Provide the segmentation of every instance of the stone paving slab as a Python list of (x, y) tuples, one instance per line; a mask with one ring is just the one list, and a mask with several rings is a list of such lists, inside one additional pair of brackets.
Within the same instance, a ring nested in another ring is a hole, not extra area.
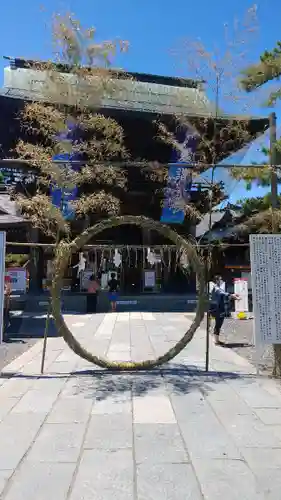
[[(231, 350), (210, 345), (210, 371), (207, 375), (203, 370), (205, 358), (205, 331), (199, 329), (193, 340), (179, 356), (168, 364), (151, 372), (127, 373), (110, 373), (93, 366), (70, 351), (61, 338), (49, 338), (48, 342), (44, 376), (40, 375), (42, 345), (40, 341), (5, 368), (0, 379), (0, 500), (43, 500), (53, 498), (58, 500), (213, 500), (224, 498), (231, 500), (280, 500), (281, 474), (281, 385), (273, 380), (255, 377), (255, 368)], [(112, 359), (148, 358), (157, 356), (175, 343), (186, 330), (190, 321), (184, 314), (140, 313), (115, 313), (104, 315), (67, 315), (66, 321), (84, 346)]]
[(193, 463), (194, 467), (201, 489), (203, 496), (207, 500), (217, 500), (221, 498), (235, 500), (250, 500), (254, 499), (259, 500), (266, 498), (259, 489), (254, 475), (246, 463), (241, 460), (199, 460), (195, 459)]
[(134, 426), (134, 435), (135, 459), (137, 464), (146, 463), (154, 464), (187, 463), (191, 463), (177, 424), (140, 424), (136, 423)]
[(190, 464), (174, 464), (176, 463), (162, 464), (154, 463), (153, 465), (149, 464), (142, 464), (137, 466), (137, 481), (138, 487), (137, 492), (138, 496), (138, 500), (168, 500), (172, 499), (179, 500), (202, 500), (203, 498), (200, 491), (200, 487), (193, 468)]
[(68, 492), (75, 470), (75, 463), (55, 463), (33, 462), (27, 459), (26, 459), (15, 473), (9, 481), (13, 483), (4, 496), (5, 500), (24, 500), (28, 499), (33, 500), (51, 500), (49, 499), (63, 500), (67, 498)]
[(133, 449), (132, 414), (116, 413), (114, 414), (103, 414), (99, 415), (95, 414), (91, 416), (87, 430), (84, 443), (84, 449), (98, 449), (112, 451), (126, 449)]
[(103, 450), (99, 449), (97, 450), (84, 450), (70, 497), (70, 500), (127, 500), (132, 500), (135, 494), (134, 467), (133, 454), (131, 449)]

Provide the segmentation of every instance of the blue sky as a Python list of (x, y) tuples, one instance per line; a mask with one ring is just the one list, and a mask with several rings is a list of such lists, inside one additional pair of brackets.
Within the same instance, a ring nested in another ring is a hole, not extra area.
[[(130, 41), (129, 52), (117, 60), (116, 64), (128, 70), (167, 75), (194, 76), (186, 63), (186, 53), (184, 48), (184, 39), (200, 40), (208, 51), (213, 51), (218, 46), (221, 55), (225, 54), (226, 48), (223, 25), (227, 23), (231, 28), (235, 19), (243, 20), (246, 10), (253, 6), (253, 2), (246, 0), (227, 1), (221, 0), (210, 1), (178, 0), (172, 3), (167, 0), (118, 0), (71, 0), (64, 2), (53, 0), (46, 0), (46, 5), (38, 0), (10, 0), (1, 4), (0, 34), (1, 55), (43, 59), (52, 57), (52, 51), (50, 22), (52, 13), (71, 11), (87, 26), (96, 26), (98, 39), (104, 40), (119, 38)], [(256, 61), (263, 50), (272, 48), (278, 39), (281, 39), (280, 24), (281, 4), (280, 0), (261, 0), (257, 2), (258, 30), (252, 35), (246, 34), (246, 61), (236, 59), (237, 65)], [(246, 113), (265, 115), (270, 111), (261, 105), (264, 95), (250, 97)], [(228, 99), (222, 99), (221, 106), (231, 112), (239, 112), (242, 105), (242, 101), (235, 105)], [(5, 62), (0, 59), (0, 84), (2, 84), (2, 75)], [(209, 76), (204, 71), (200, 71), (203, 76)], [(277, 114), (281, 107), (277, 106)], [(211, 98), (212, 91), (208, 90)], [(243, 108), (245, 102), (243, 97)]]

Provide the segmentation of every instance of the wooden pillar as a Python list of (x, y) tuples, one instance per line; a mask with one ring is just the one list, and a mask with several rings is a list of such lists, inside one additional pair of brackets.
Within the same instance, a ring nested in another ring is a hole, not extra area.
[(150, 230), (148, 229), (142, 229), (142, 239), (143, 245), (150, 246), (151, 242), (151, 237)]
[[(43, 249), (38, 247), (30, 248), (29, 275), (29, 292), (35, 294), (42, 292), (42, 285), (44, 265), (44, 258)], [(35, 228), (31, 228), (29, 233), (30, 241), (33, 243), (37, 243), (39, 239), (39, 231)]]

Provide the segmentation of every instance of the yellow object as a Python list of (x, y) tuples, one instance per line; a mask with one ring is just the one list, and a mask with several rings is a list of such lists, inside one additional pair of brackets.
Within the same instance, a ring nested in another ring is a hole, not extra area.
[(242, 320), (247, 319), (247, 316), (245, 312), (241, 312), (237, 313), (237, 319), (241, 319)]

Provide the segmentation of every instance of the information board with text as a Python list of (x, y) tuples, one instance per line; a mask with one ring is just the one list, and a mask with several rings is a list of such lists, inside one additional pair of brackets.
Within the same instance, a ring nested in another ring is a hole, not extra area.
[(251, 265), (252, 287), (255, 339), (256, 344), (281, 344), (281, 235), (250, 235), (250, 251)]

